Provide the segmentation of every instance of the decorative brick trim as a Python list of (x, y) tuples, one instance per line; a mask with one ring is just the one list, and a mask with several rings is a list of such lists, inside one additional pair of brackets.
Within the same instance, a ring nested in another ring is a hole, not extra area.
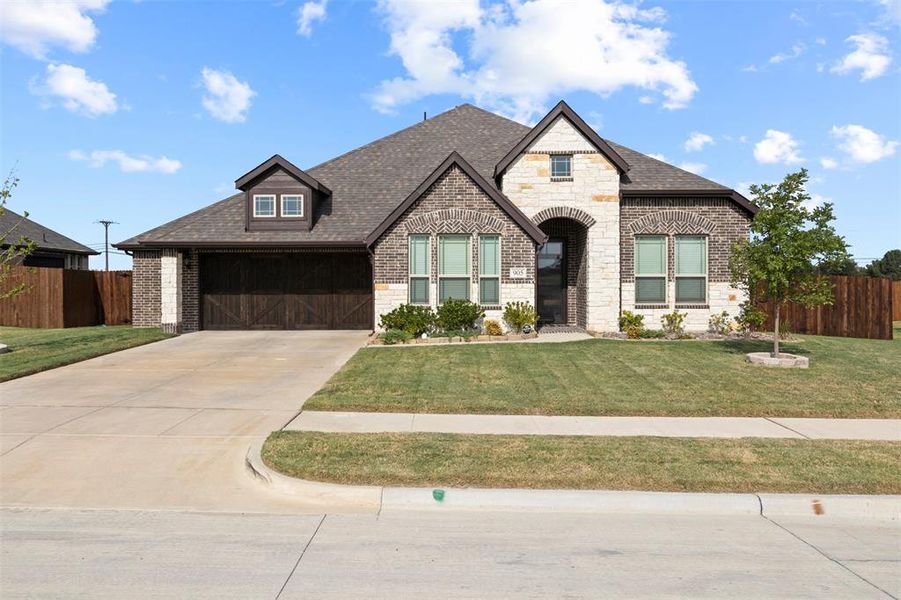
[(409, 234), (424, 233), (500, 233), (506, 228), (503, 220), (483, 212), (466, 209), (454, 208), (429, 212), (421, 215), (410, 215), (402, 225)]
[(555, 206), (542, 210), (531, 217), (534, 224), (539, 225), (545, 221), (556, 218), (565, 218), (574, 220), (588, 228), (592, 227), (597, 222), (594, 218), (586, 212), (576, 208), (568, 206)]
[(551, 150), (544, 149), (540, 150), (530, 150), (523, 152), (523, 154), (554, 155), (565, 155), (588, 154), (599, 154), (600, 152), (594, 149), (562, 150)]
[(662, 210), (642, 217), (629, 224), (629, 230), (634, 234), (662, 234), (701, 233), (709, 235), (716, 230), (716, 223), (698, 213), (679, 210)]

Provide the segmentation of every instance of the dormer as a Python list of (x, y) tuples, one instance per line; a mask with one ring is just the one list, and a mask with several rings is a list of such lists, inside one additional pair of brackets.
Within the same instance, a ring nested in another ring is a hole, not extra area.
[(235, 181), (236, 188), (244, 192), (245, 197), (246, 231), (279, 230), (297, 230), (308, 231), (312, 229), (317, 206), (332, 192), (313, 177), (279, 155), (275, 155)]

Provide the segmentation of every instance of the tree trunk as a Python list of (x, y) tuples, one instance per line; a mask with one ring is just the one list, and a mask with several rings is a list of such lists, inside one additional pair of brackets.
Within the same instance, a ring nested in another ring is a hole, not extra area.
[(780, 339), (780, 311), (781, 305), (777, 302), (774, 307), (774, 348), (773, 355), (776, 359), (780, 357), (780, 351), (779, 347)]

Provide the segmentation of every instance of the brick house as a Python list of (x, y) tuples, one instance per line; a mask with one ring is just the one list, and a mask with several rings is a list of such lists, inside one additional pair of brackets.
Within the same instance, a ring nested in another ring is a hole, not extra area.
[(504, 304), (517, 299), (535, 304), (543, 323), (565, 324), (597, 331), (614, 331), (622, 309), (644, 314), (652, 327), (663, 313), (678, 308), (688, 313), (687, 329), (705, 329), (711, 312), (736, 314), (743, 296), (729, 285), (728, 252), (734, 241), (746, 238), (756, 207), (732, 189), (603, 139), (562, 101), (532, 129), (470, 105), (460, 106), (304, 171), (277, 155), (236, 180), (237, 194), (116, 245), (134, 256), (134, 324), (187, 332), (202, 329), (375, 329), (380, 315), (405, 302), (436, 306), (447, 298), (467, 298), (484, 306), (489, 318), (499, 318)]

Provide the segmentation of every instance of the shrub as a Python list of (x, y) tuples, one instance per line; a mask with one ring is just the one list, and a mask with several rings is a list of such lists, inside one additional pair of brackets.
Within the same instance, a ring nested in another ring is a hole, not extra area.
[(414, 337), (409, 333), (399, 329), (389, 329), (381, 335), (382, 342), (387, 345), (393, 345), (399, 343), (403, 343)]
[(780, 323), (779, 330), (779, 335), (780, 339), (791, 339), (792, 335), (792, 325), (789, 320), (785, 320)]
[(498, 321), (492, 319), (484, 320), (484, 329), (487, 335), (492, 336), (499, 336), (503, 334), (502, 329)]
[(446, 331), (457, 330), (469, 330), (473, 329), (477, 320), (484, 317), (484, 312), (479, 305), (466, 300), (449, 299), (438, 307), (436, 323), (437, 321), (438, 326)]
[(435, 314), (430, 307), (408, 304), (402, 304), (393, 310), (381, 316), (380, 321), (380, 325), (383, 329), (390, 330), (400, 330), (410, 334), (411, 337), (417, 337), (424, 333), (428, 333), (433, 329), (435, 322)]
[(678, 338), (682, 336), (684, 332), (684, 320), (688, 313), (679, 312), (678, 310), (674, 310), (673, 312), (664, 314), (661, 318), (662, 328), (667, 337)]
[(729, 334), (732, 328), (731, 325), (731, 320), (728, 312), (724, 310), (719, 314), (712, 314), (709, 319), (708, 326), (709, 331), (716, 334), (725, 335)]
[(538, 315), (533, 306), (527, 302), (516, 301), (507, 303), (504, 308), (503, 319), (516, 333), (521, 332), (526, 325), (533, 326), (538, 320)]
[(620, 330), (626, 333), (629, 339), (638, 339), (644, 329), (643, 322), (644, 316), (639, 314), (631, 313), (633, 312), (627, 310), (622, 312), (619, 318), (619, 322)]
[(642, 339), (660, 339), (666, 337), (666, 333), (662, 330), (642, 329), (638, 337)]
[(740, 313), (734, 318), (738, 329), (742, 333), (747, 337), (752, 331), (762, 329), (766, 321), (767, 317), (766, 312), (756, 307), (750, 301), (746, 301), (740, 304)]

